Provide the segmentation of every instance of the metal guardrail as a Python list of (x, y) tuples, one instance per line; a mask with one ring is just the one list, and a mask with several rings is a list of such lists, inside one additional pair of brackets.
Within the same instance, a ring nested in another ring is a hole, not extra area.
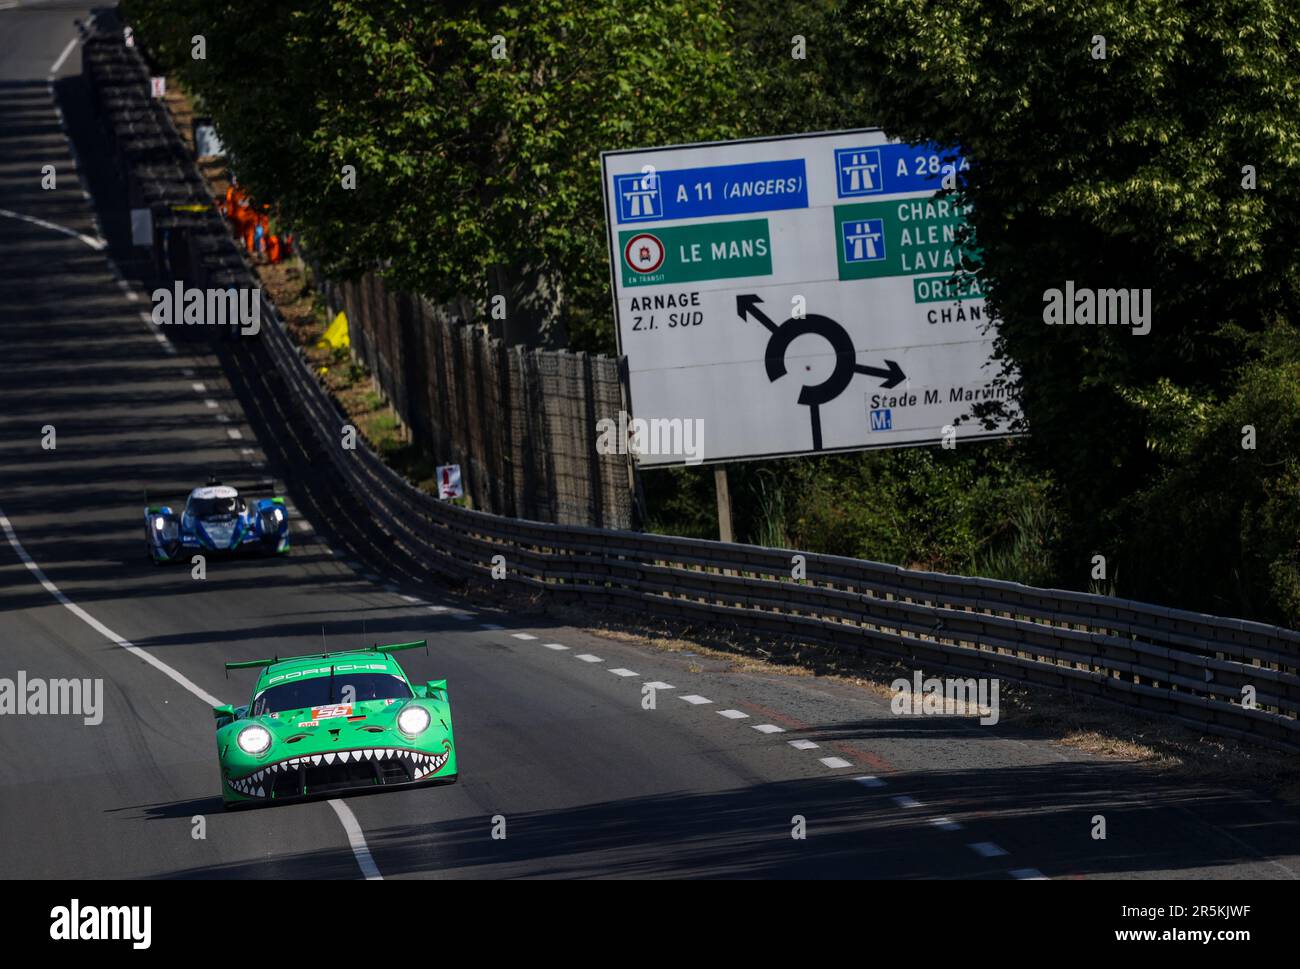
[[(502, 556), (510, 585), (668, 618), (733, 625), (750, 633), (792, 637), (833, 648), (911, 662), (928, 671), (999, 677), (1095, 696), (1179, 721), (1198, 729), (1291, 750), (1300, 750), (1300, 632), (1085, 593), (1033, 588), (1010, 582), (922, 572), (862, 560), (745, 545), (505, 518), (449, 505), (409, 484), (358, 437), (355, 450), (342, 447), (346, 419), (317, 379), (270, 304), (264, 304), (263, 338), (287, 391), (317, 442), (353, 494), (364, 496), (373, 522), (391, 541), (434, 573), (471, 581), (490, 581), (495, 556)], [(802, 555), (805, 579), (792, 579), (795, 555)], [(251, 271), (240, 261), (245, 284), (254, 287)], [(1253, 690), (1253, 706), (1242, 701)]]

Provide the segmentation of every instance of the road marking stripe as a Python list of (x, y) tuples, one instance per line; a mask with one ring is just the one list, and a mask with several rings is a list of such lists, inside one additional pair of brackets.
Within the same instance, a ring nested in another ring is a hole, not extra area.
[(686, 695), (678, 697), (680, 700), (695, 705), (711, 704), (713, 701), (698, 695)]
[(886, 782), (875, 776), (867, 775), (853, 778), (856, 782), (867, 788), (882, 788), (886, 786)]
[(544, 647), (552, 650), (559, 651), (568, 650), (569, 646), (559, 643), (544, 643)]
[(0, 525), (9, 543), (25, 566), (45, 589), (62, 605), (93, 629), (112, 642), (153, 666), (209, 706), (222, 706), (222, 701), (208, 693), (177, 670), (117, 634), (73, 602), (54, 585), (26, 551), (20, 542), (8, 518), (0, 510)]
[(588, 663), (599, 663), (604, 661), (601, 658), (592, 654), (577, 654), (575, 658)]
[(784, 732), (784, 728), (771, 724), (761, 724), (757, 725), (752, 725), (752, 729), (765, 734), (770, 734)]
[(240, 440), (243, 436), (240, 430), (233, 428), (227, 428), (227, 434), (231, 440)]
[(512, 637), (518, 639), (526, 641), (536, 640), (537, 636), (527, 633), (521, 632), (512, 634)]
[(988, 858), (1008, 855), (1007, 851), (996, 844), (992, 842), (980, 842), (970, 844), (967, 846), (982, 857)]
[(432, 605), (427, 607), (429, 612), (436, 613), (448, 612), (448, 607), (439, 605)]
[(624, 668), (616, 668), (612, 669), (609, 669), (609, 672), (620, 677), (629, 677), (639, 675), (635, 672)]
[(918, 808), (922, 806), (921, 802), (907, 795), (899, 795), (891, 798), (897, 806), (906, 809), (911, 809)]
[(930, 823), (941, 830), (950, 832), (962, 830), (963, 826), (959, 823), (945, 817), (931, 819)]
[(345, 803), (337, 799), (330, 799), (329, 803), (338, 817), (347, 835), (352, 850), (363, 875), (366, 880), (383, 880), (379, 871), (367, 844), (362, 830), (354, 814)]
[(797, 749), (802, 750), (817, 749), (819, 745), (811, 741), (801, 739), (788, 741), (791, 746)]
[(5, 209), (0, 209), (0, 216), (12, 218), (42, 227), (75, 238), (96, 251), (101, 251), (105, 249), (107, 244), (103, 239), (88, 236), (71, 229), (32, 216), (28, 216)]
[(749, 715), (740, 711), (732, 709), (717, 711), (716, 712), (721, 716), (731, 719), (748, 719)]
[(206, 387), (204, 383), (200, 382), (193, 382), (192, 387), (193, 391), (197, 393), (206, 393)]
[(643, 687), (655, 690), (671, 690), (676, 688), (672, 685), (661, 681), (652, 681), (644, 684)]
[(850, 762), (838, 757), (825, 757), (818, 760), (827, 767), (833, 769), (840, 769), (853, 766)]
[(72, 38), (68, 43), (50, 69), (48, 74), (52, 77), (58, 73), (71, 53), (77, 46), (79, 41), (78, 38)]

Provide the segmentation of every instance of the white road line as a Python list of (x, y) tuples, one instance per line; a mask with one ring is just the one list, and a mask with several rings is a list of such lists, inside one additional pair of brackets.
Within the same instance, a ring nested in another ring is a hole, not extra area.
[(995, 843), (989, 842), (971, 843), (967, 846), (982, 857), (988, 858), (995, 857), (1004, 856), (1009, 853)]
[(749, 715), (740, 711), (732, 709), (716, 711), (719, 715), (729, 719), (748, 719)]
[(922, 806), (921, 802), (907, 795), (899, 795), (891, 798), (898, 807), (906, 809), (914, 809)]
[(713, 701), (698, 695), (686, 695), (678, 697), (680, 700), (695, 705), (711, 704)]
[(867, 775), (856, 777), (853, 780), (864, 787), (875, 789), (886, 787), (886, 782), (875, 776)]
[(945, 817), (931, 819), (930, 823), (941, 830), (951, 832), (962, 830), (963, 826), (959, 823)]
[[(54, 599), (102, 636), (153, 667), (210, 707), (222, 706), (222, 701), (207, 692), (177, 670), (117, 634), (73, 602), (52, 583), (19, 541), (10, 521), (0, 509), (0, 528), (22, 563)], [(382, 878), (368, 848), (361, 828), (352, 812), (340, 800), (329, 801), (343, 825), (355, 857), (365, 878), (376, 879)]]
[(78, 44), (78, 38), (72, 38), (68, 43), (50, 69), (49, 74), (51, 78), (58, 73), (69, 56)]
[(444, 606), (436, 605), (427, 606), (428, 611), (435, 613), (442, 613), (448, 611), (448, 607)]
[(541, 645), (545, 648), (557, 651), (562, 651), (570, 649), (567, 645), (556, 643), (546, 643)]
[(227, 428), (227, 434), (231, 440), (239, 440), (243, 438), (242, 432), (238, 429), (234, 428)]
[(23, 215), (6, 209), (0, 209), (0, 216), (12, 218), (42, 227), (77, 239), (95, 251), (103, 251), (108, 244), (102, 239), (96, 238), (36, 217)]
[(612, 669), (609, 669), (609, 672), (620, 677), (630, 677), (640, 675), (635, 672), (624, 668), (616, 668)]
[(206, 387), (204, 383), (200, 382), (195, 382), (191, 384), (193, 392), (202, 394), (206, 392)]
[(655, 690), (671, 690), (676, 689), (673, 685), (660, 681), (651, 681), (642, 685), (646, 688), (649, 688)]
[(796, 749), (802, 750), (817, 749), (819, 745), (811, 741), (801, 739), (788, 741), (789, 744)]
[(512, 634), (512, 637), (518, 639), (528, 641), (535, 640), (538, 638), (532, 634), (520, 632)]
[(840, 769), (853, 766), (850, 762), (838, 757), (825, 757), (819, 759), (822, 764), (831, 769)]
[(576, 654), (575, 658), (588, 663), (599, 663), (603, 662), (603, 659), (592, 654)]
[(420, 605), (426, 604), (418, 597), (402, 594), (399, 597), (405, 601)]
[(1009, 872), (1012, 877), (1019, 880), (1049, 880), (1040, 870), (1030, 868), (1024, 869), (1016, 869)]
[(771, 724), (761, 724), (757, 725), (752, 725), (752, 729), (765, 734), (771, 734), (785, 732), (784, 728)]
[(375, 862), (367, 844), (362, 830), (354, 814), (344, 802), (338, 799), (330, 799), (329, 803), (338, 817), (346, 833), (353, 852), (363, 875), (366, 880), (383, 880)]
[(204, 402), (205, 408), (213, 410), (218, 409), (220, 405), (216, 400), (210, 399), (205, 399)]
[(45, 589), (50, 594), (62, 605), (93, 629), (112, 642), (153, 666), (210, 707), (222, 706), (222, 701), (208, 693), (175, 669), (117, 634), (74, 603), (55, 586), (30, 556), (20, 542), (8, 518), (0, 511), (0, 525), (9, 543), (25, 566)]

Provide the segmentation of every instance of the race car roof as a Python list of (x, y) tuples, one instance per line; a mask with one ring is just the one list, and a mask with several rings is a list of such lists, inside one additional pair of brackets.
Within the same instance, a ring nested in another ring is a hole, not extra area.
[(191, 493), (190, 497), (196, 499), (219, 499), (234, 498), (238, 496), (237, 489), (229, 486), (206, 486), (193, 489)]

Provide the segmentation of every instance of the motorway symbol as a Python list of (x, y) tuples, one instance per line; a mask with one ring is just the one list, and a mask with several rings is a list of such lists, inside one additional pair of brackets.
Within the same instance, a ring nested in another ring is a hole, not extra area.
[(831, 318), (816, 314), (808, 314), (800, 318), (789, 318), (777, 325), (757, 307), (763, 300), (755, 294), (741, 294), (736, 297), (737, 314), (743, 321), (752, 317), (769, 331), (770, 336), (765, 355), (765, 366), (769, 381), (774, 382), (788, 373), (785, 357), (791, 343), (801, 335), (817, 335), (826, 340), (835, 352), (836, 362), (831, 374), (821, 384), (805, 385), (801, 390), (797, 403), (809, 407), (814, 452), (823, 450), (819, 407), (837, 398), (857, 373), (882, 378), (881, 387), (892, 388), (907, 378), (895, 360), (884, 360), (885, 369), (856, 363), (856, 352), (851, 338), (843, 326)]

